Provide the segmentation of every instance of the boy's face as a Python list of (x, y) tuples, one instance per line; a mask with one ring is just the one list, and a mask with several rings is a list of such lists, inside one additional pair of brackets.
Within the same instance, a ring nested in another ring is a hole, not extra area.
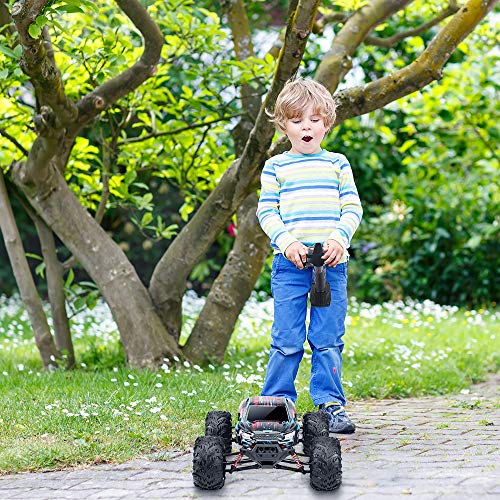
[(323, 119), (319, 114), (315, 113), (312, 104), (305, 108), (303, 115), (300, 117), (288, 119), (285, 124), (285, 128), (284, 132), (289, 139), (292, 145), (290, 153), (295, 154), (308, 154), (319, 153), (321, 150), (321, 143), (323, 139), (328, 131), (324, 124)]

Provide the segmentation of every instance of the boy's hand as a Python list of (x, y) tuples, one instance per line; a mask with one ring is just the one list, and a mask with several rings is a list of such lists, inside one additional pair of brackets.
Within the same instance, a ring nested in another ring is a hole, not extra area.
[(307, 255), (307, 247), (298, 241), (291, 244), (286, 248), (285, 253), (285, 257), (289, 260), (294, 264), (295, 264), (298, 269), (304, 269), (304, 264), (306, 263)]
[(327, 239), (323, 246), (323, 249), (325, 253), (322, 258), (325, 260), (325, 264), (329, 267), (335, 267), (339, 262), (344, 254), (344, 249), (341, 244), (336, 241), (332, 239)]

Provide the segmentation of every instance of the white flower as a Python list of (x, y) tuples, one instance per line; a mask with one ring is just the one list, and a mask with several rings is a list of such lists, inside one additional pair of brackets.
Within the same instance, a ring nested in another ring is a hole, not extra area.
[(157, 383), (156, 385), (155, 383), (155, 387), (159, 388), (163, 387), (163, 384), (161, 383)]

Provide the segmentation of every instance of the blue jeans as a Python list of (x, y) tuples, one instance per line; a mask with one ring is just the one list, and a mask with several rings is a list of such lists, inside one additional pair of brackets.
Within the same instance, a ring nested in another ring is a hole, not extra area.
[[(262, 395), (271, 396), (284, 396), (296, 401), (297, 396), (295, 381), (300, 362), (303, 356), (306, 333), (307, 298), (313, 278), (313, 269), (300, 270), (281, 254), (275, 254), (272, 265), (271, 288), (274, 299), (274, 320), (272, 328), (272, 338), (268, 365)], [(342, 354), (344, 344), (342, 338), (345, 332), (345, 319), (347, 311), (347, 263), (342, 263), (333, 268), (327, 267), (327, 280), (330, 284), (332, 300), (329, 307), (311, 307), (309, 328), (307, 334), (307, 339), (312, 351), (312, 363), (310, 381), (310, 395), (315, 405), (336, 401), (345, 406), (345, 397), (341, 382)]]

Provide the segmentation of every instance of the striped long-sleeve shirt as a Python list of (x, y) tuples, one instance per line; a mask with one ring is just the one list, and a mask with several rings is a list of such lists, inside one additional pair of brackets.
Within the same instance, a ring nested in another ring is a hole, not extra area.
[(319, 153), (306, 155), (295, 155), (287, 152), (275, 156), (266, 161), (261, 176), (261, 191), (257, 211), (257, 216), (264, 231), (271, 239), (271, 245), (275, 250), (284, 253), (288, 246), (297, 241), (309, 246), (317, 242), (323, 243), (328, 239), (332, 239), (340, 243), (345, 251), (341, 262), (347, 261), (351, 239), (361, 220), (363, 211), (349, 162), (344, 155), (323, 150)]

